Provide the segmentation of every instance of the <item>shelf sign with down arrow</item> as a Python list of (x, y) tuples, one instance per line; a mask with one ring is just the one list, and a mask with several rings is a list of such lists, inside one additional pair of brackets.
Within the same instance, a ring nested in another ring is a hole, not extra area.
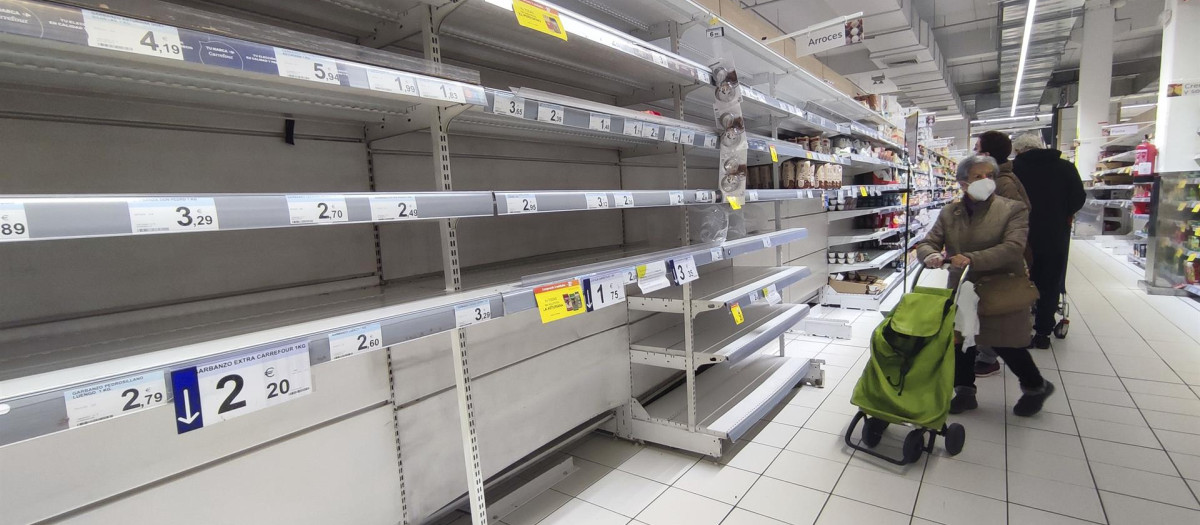
[(223, 357), (191, 367), (172, 371), (171, 376), (176, 418), (177, 432), (181, 434), (279, 404), (309, 394), (312, 387), (308, 341), (298, 341), (254, 350), (230, 357)]

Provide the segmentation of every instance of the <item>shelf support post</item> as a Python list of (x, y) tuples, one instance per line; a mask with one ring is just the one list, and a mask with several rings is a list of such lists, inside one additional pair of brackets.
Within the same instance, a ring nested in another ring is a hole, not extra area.
[[(685, 379), (687, 399), (688, 431), (697, 432), (695, 349), (694, 330), (695, 314), (692, 301), (692, 283), (683, 284), (683, 299), (685, 344)], [(676, 157), (680, 176), (681, 188), (688, 189), (688, 183), (685, 146), (676, 145)], [(681, 243), (684, 247), (690, 244), (690, 224), (687, 207), (681, 207)], [(673, 21), (668, 24), (671, 51), (678, 54), (680, 47), (680, 25)], [(675, 117), (682, 120), (684, 116), (684, 92), (679, 89), (672, 89)]]
[[(468, 493), (472, 525), (487, 525), (488, 518), (484, 487), (484, 480), (476, 431), (468, 357), (468, 340), (464, 326), (451, 331), (451, 337), (460, 428), (465, 467), (468, 480)], [(448, 142), (448, 126), (451, 121), (462, 109), (437, 106), (432, 113), (430, 126), (435, 174), (442, 191), (452, 191), (452, 181)], [(452, 292), (462, 290), (457, 240), (457, 221), (453, 220), (440, 221), (441, 242), (443, 250), (443, 268), (446, 290)], [(461, 0), (456, 0), (444, 8), (426, 7), (426, 13), (421, 22), (425, 58), (438, 64), (442, 62), (439, 37), (440, 26), (446, 15), (461, 4)]]

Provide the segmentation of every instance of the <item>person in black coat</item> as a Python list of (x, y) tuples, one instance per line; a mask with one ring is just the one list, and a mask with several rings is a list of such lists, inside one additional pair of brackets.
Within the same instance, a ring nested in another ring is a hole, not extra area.
[(1054, 327), (1059, 295), (1063, 290), (1073, 216), (1084, 206), (1086, 194), (1078, 171), (1072, 163), (1062, 158), (1062, 151), (1045, 147), (1036, 132), (1019, 136), (1013, 143), (1017, 155), (1013, 161), (1013, 171), (1023, 185), (1029, 197), (1030, 208), (1028, 245), (1032, 254), (1031, 279), (1039, 290), (1034, 327), (1036, 334), (1031, 344), (1042, 349), (1049, 348), (1051, 333)]

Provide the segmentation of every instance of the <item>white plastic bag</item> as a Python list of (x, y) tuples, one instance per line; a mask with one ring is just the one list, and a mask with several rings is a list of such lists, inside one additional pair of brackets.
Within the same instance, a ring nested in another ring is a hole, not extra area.
[(980, 333), (979, 329), (978, 304), (979, 298), (975, 291), (974, 283), (965, 280), (960, 287), (956, 301), (957, 311), (954, 324), (956, 331), (962, 334), (964, 340), (962, 348), (966, 349), (975, 346), (975, 337)]

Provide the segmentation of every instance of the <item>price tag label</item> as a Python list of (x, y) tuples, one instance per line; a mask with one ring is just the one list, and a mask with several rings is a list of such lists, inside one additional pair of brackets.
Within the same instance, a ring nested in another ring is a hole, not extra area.
[(643, 133), (644, 122), (628, 119), (624, 121), (624, 126), (623, 131), (624, 135), (641, 137)]
[(614, 201), (617, 208), (635, 207), (634, 195), (630, 192), (613, 192)]
[(868, 196), (868, 192), (866, 187), (860, 185), (859, 190), (861, 196), (864, 197)]
[(695, 192), (695, 200), (700, 203), (713, 203), (715, 200), (715, 193), (711, 190), (700, 190)]
[(579, 280), (574, 279), (567, 281), (541, 286), (534, 288), (535, 301), (538, 307), (541, 321), (547, 323), (582, 314), (588, 311), (585, 299), (585, 292)]
[(309, 394), (312, 390), (309, 349), (306, 340), (253, 351), (236, 356), (208, 362), (195, 367), (172, 371), (172, 387), (175, 401), (177, 432), (184, 433), (277, 405)]
[(670, 282), (667, 277), (667, 266), (665, 261), (657, 261), (657, 262), (641, 265), (636, 268), (637, 280), (638, 285), (643, 293), (650, 293), (670, 286)]
[(506, 197), (507, 210), (506, 214), (534, 213), (538, 212), (537, 201), (535, 194), (508, 194)]
[(632, 267), (623, 271), (625, 279), (625, 284), (632, 284), (637, 282), (638, 278), (638, 272), (637, 267)]
[(772, 305), (782, 303), (782, 298), (775, 284), (772, 284), (762, 289), (761, 294), (762, 298), (766, 300), (768, 304)]
[(419, 219), (419, 215), (415, 195), (398, 195), (396, 196), (370, 196), (369, 200), (372, 217), (375, 222)]
[(418, 78), (418, 86), (422, 97), (437, 99), (457, 103), (463, 103), (465, 100), (465, 96), (462, 86), (452, 83), (432, 79)]
[(757, 191), (752, 190), (748, 190), (745, 195), (745, 200), (747, 203), (752, 202), (759, 201)]
[(643, 123), (641, 136), (644, 138), (659, 139), (660, 130), (660, 126), (655, 124), (649, 123)]
[(537, 117), (539, 121), (562, 125), (564, 121), (564, 110), (562, 106), (543, 103), (539, 103), (538, 108), (538, 113)]
[(128, 208), (133, 234), (197, 231), (211, 231), (219, 229), (219, 221), (213, 198), (173, 198), (145, 198), (129, 199)]
[(287, 195), (286, 199), (288, 204), (290, 221), (292, 225), (348, 222), (347, 206), (343, 196), (327, 195)]
[(724, 253), (723, 249), (719, 248), (714, 248), (710, 250), (710, 256), (713, 262), (719, 261), (724, 259)]
[(671, 127), (666, 127), (664, 140), (668, 142), (675, 143), (679, 143), (680, 141), (681, 130), (679, 128)]
[(341, 79), (337, 61), (333, 59), (282, 48), (275, 48), (277, 66), (280, 76), (337, 85), (341, 85)]
[(726, 200), (731, 206), (733, 210), (740, 210), (742, 206), (739, 200), (736, 196), (726, 196)]
[(1198, 202), (1192, 209), (1192, 213), (1200, 213), (1200, 202)]
[(328, 338), (331, 360), (335, 360), (361, 353), (383, 349), (381, 327), (379, 323), (372, 323), (367, 325), (358, 326), (329, 334)]
[(773, 145), (769, 145), (770, 157), (771, 155), (772, 162), (778, 162), (779, 160), (778, 154), (775, 146)]
[(1197, 254), (1195, 253), (1190, 253), (1187, 259), (1187, 262), (1193, 262), (1197, 259)]
[(607, 209), (611, 207), (606, 193), (585, 193), (585, 198), (588, 209)]
[(689, 130), (681, 130), (677, 142), (681, 144), (690, 145), (694, 145), (695, 135), (695, 131)]
[[(82, 10), (83, 19), (89, 46), (177, 60), (184, 60), (182, 47), (177, 28), (160, 24), (126, 18), (88, 10)], [(52, 23), (45, 26), (42, 31), (53, 30)]]
[(416, 97), (421, 95), (415, 78), (405, 75), (400, 75), (393, 72), (379, 69), (367, 69), (367, 78), (368, 84), (372, 90), (401, 94)]
[(687, 256), (672, 261), (672, 270), (675, 282), (680, 285), (697, 280), (699, 276), (698, 270), (695, 262), (693, 256)]
[(730, 312), (733, 317), (735, 324), (738, 325), (743, 324), (745, 320), (740, 304), (735, 304), (730, 306)]
[(18, 240), (29, 239), (29, 229), (25, 209), (23, 204), (18, 202), (4, 202), (0, 201), (0, 242)]
[(64, 392), (64, 397), (69, 428), (76, 428), (87, 424), (118, 417), (165, 404), (169, 398), (163, 373), (160, 371), (128, 376), (104, 382), (91, 384)]
[(717, 145), (717, 135), (706, 135), (704, 141), (704, 147), (716, 149)]
[(625, 301), (626, 297), (625, 288), (627, 276), (620, 273), (615, 273), (602, 276), (594, 277), (585, 280), (586, 284), (585, 290), (587, 306), (589, 312), (601, 309)]
[(668, 61), (666, 56), (659, 53), (652, 53), (652, 59), (654, 63), (662, 67), (668, 67)]
[(494, 97), (494, 102), (492, 110), (494, 114), (523, 118), (525, 111), (525, 99), (506, 94), (496, 93)]
[(668, 193), (670, 205), (675, 206), (681, 206), (686, 204), (684, 196), (682, 191), (669, 191)]
[(454, 310), (456, 327), (461, 328), (478, 323), (490, 320), (492, 316), (490, 300), (483, 300), (473, 303), (455, 306)]
[(596, 113), (591, 113), (589, 120), (589, 129), (597, 131), (607, 132), (611, 132), (611, 118), (609, 115)]

